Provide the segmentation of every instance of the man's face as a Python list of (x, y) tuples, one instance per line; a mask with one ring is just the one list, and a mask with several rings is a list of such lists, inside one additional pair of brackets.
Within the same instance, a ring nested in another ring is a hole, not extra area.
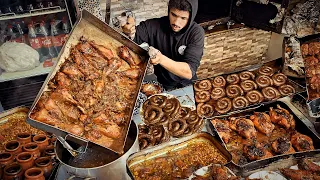
[(170, 9), (169, 15), (170, 25), (172, 29), (174, 32), (178, 32), (186, 26), (188, 22), (190, 15), (189, 11), (184, 11), (176, 9)]

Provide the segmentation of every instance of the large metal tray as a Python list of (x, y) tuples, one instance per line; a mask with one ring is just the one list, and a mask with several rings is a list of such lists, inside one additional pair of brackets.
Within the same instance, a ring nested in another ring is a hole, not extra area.
[[(313, 140), (313, 144), (315, 148), (315, 150), (309, 151), (304, 151), (307, 152), (314, 153), (319, 153), (320, 149), (320, 137), (315, 134), (305, 123), (303, 123), (302, 119), (308, 119), (290, 103), (290, 98), (286, 97), (280, 99), (276, 102), (260, 106), (255, 108), (249, 109), (240, 113), (232, 115), (232, 117), (242, 116), (246, 116), (251, 115), (253, 111), (262, 112), (269, 111), (269, 108), (272, 107), (276, 108), (277, 104), (278, 104), (283, 108), (287, 109), (293, 116), (296, 123), (296, 125), (295, 130), (300, 133), (308, 136)], [(269, 164), (265, 162), (267, 162), (275, 158), (279, 157), (279, 158), (287, 156), (288, 155), (275, 155), (273, 157), (261, 160), (253, 161), (243, 165), (238, 165), (233, 162), (233, 165), (239, 169), (245, 169), (245, 168), (253, 166), (252, 164), (262, 162), (266, 164)], [(224, 146), (227, 147), (212, 123), (211, 124), (211, 120), (208, 119), (207, 125), (209, 130), (213, 134), (217, 135)], [(293, 154), (300, 154), (304, 152), (302, 152), (298, 152)], [(226, 114), (225, 118), (229, 117)]]
[(152, 148), (148, 148), (146, 149), (131, 155), (127, 160), (127, 166), (128, 172), (132, 179), (134, 179), (133, 175), (130, 169), (133, 165), (138, 164), (145, 161), (155, 159), (158, 157), (165, 157), (168, 152), (172, 151), (176, 151), (183, 150), (188, 144), (195, 143), (198, 141), (206, 141), (210, 143), (217, 148), (220, 153), (224, 156), (227, 161), (226, 165), (227, 164), (231, 161), (232, 157), (230, 153), (212, 136), (209, 133), (204, 132), (198, 133), (173, 141), (170, 141), (154, 147)]
[[(37, 96), (29, 112), (27, 122), (33, 126), (40, 129), (53, 133), (59, 136), (65, 137), (68, 133), (63, 130), (47, 124), (34, 120), (30, 116), (35, 107), (43, 93), (43, 92), (48, 91), (48, 85), (49, 81), (53, 78), (66, 58), (69, 57), (69, 51), (72, 45), (76, 45), (79, 41), (80, 37), (84, 36), (89, 39), (94, 41), (98, 44), (109, 46), (113, 46), (117, 47), (124, 45), (128, 47), (132, 52), (130, 53), (136, 61), (139, 57), (141, 62), (140, 65), (142, 73), (143, 73), (138, 81), (137, 88), (134, 95), (134, 102), (132, 107), (130, 107), (129, 115), (130, 119), (127, 119), (127, 125), (121, 138), (113, 143), (110, 147), (105, 147), (111, 150), (118, 153), (123, 153), (123, 149), (128, 131), (128, 127), (130, 126), (134, 108), (134, 104), (136, 103), (141, 84), (144, 77), (149, 57), (147, 52), (131, 40), (127, 38), (124, 34), (120, 33), (94, 16), (88, 12), (83, 10), (80, 18), (77, 22), (73, 28), (67, 41), (63, 47), (59, 55), (57, 64), (56, 65), (48, 76)], [(78, 137), (78, 139), (86, 141), (79, 137)]]

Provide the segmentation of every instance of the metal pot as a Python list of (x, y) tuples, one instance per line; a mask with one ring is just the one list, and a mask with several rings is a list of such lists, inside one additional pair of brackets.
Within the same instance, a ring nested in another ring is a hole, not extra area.
[[(127, 171), (126, 166), (126, 161), (129, 156), (133, 153), (139, 151), (138, 136), (138, 129), (136, 124), (132, 120), (129, 130), (124, 149), (124, 154), (120, 155), (112, 151), (92, 143), (89, 143), (85, 153), (79, 153), (76, 157), (72, 157), (68, 151), (63, 146), (59, 141), (56, 141), (55, 151), (57, 158), (61, 163), (60, 169), (63, 169), (67, 177), (72, 177), (68, 179), (72, 179), (74, 177), (88, 179), (119, 179), (119, 180), (128, 179)], [(70, 145), (75, 149), (83, 149), (84, 146), (75, 143), (67, 140)]]

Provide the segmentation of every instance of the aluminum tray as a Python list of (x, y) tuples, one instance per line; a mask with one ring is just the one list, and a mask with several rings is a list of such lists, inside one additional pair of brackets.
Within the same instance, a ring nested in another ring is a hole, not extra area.
[[(56, 65), (48, 76), (37, 96), (29, 112), (27, 122), (31, 125), (35, 127), (55, 134), (55, 135), (65, 137), (68, 133), (65, 131), (56, 127), (34, 120), (30, 116), (41, 96), (42, 96), (43, 92), (48, 90), (48, 85), (49, 81), (53, 78), (66, 58), (69, 57), (69, 51), (72, 45), (76, 45), (79, 41), (80, 37), (84, 36), (89, 39), (94, 41), (98, 44), (109, 46), (113, 46), (118, 47), (124, 45), (128, 47), (132, 52), (131, 54), (135, 60), (141, 60), (140, 66), (143, 73), (138, 81), (137, 89), (135, 91), (134, 98), (134, 102), (132, 107), (130, 107), (130, 119), (127, 119), (128, 123), (124, 130), (125, 134), (117, 141), (116, 141), (109, 147), (105, 147), (111, 150), (118, 153), (123, 153), (123, 149), (128, 131), (128, 127), (130, 126), (134, 108), (134, 104), (136, 103), (141, 84), (144, 77), (149, 57), (147, 52), (125, 36), (124, 34), (120, 33), (94, 16), (88, 12), (83, 10), (80, 18), (75, 25), (72, 30), (68, 39), (62, 49), (59, 55), (57, 64)], [(86, 141), (79, 137), (78, 137), (81, 140)]]
[(204, 141), (208, 141), (214, 145), (225, 158), (227, 161), (226, 165), (227, 164), (231, 162), (232, 157), (230, 153), (212, 136), (209, 133), (203, 132), (199, 133), (197, 133), (174, 141), (170, 141), (157, 146), (155, 146), (152, 148), (148, 148), (146, 149), (131, 155), (127, 160), (127, 166), (128, 172), (131, 178), (134, 179), (130, 167), (136, 164), (152, 159), (154, 159), (160, 156), (163, 157), (167, 153), (171, 151), (178, 151), (179, 149), (183, 149), (187, 145), (196, 142), (197, 140), (201, 141), (206, 140)]
[[(309, 151), (304, 151), (306, 152), (315, 153), (319, 153), (320, 151), (320, 137), (315, 134), (305, 123), (303, 123), (302, 119), (308, 119), (290, 103), (290, 98), (286, 97), (282, 98), (275, 102), (270, 104), (264, 105), (262, 105), (258, 107), (250, 109), (248, 109), (238, 114), (231, 115), (233, 116), (231, 117), (243, 116), (244, 114), (247, 115), (253, 111), (261, 112), (268, 111), (269, 111), (269, 107), (274, 107), (274, 109), (278, 103), (282, 108), (283, 108), (287, 109), (293, 116), (295, 120), (296, 124), (295, 130), (298, 132), (308, 136), (313, 140), (313, 144), (315, 148), (315, 150)], [(275, 158), (280, 158), (288, 156), (286, 155), (275, 155), (273, 157), (261, 160), (252, 161), (246, 164), (242, 165), (238, 165), (233, 162), (233, 166), (237, 167), (237, 169), (244, 169), (248, 167), (255, 166), (261, 162), (261, 163), (268, 164), (269, 161)], [(208, 119), (207, 125), (209, 130), (213, 134), (217, 135), (224, 146), (227, 147), (211, 122), (212, 121)], [(298, 152), (291, 155), (300, 154), (304, 152), (302, 152)], [(226, 115), (225, 115), (224, 117), (230, 117)], [(256, 165), (251, 165), (254, 164)]]

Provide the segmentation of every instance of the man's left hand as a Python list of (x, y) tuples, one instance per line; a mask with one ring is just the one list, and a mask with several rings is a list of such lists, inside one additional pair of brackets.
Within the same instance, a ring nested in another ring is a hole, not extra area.
[(153, 66), (154, 65), (160, 64), (162, 56), (162, 53), (157, 49), (151, 46), (150, 45), (148, 52), (148, 53), (150, 57), (150, 62)]

